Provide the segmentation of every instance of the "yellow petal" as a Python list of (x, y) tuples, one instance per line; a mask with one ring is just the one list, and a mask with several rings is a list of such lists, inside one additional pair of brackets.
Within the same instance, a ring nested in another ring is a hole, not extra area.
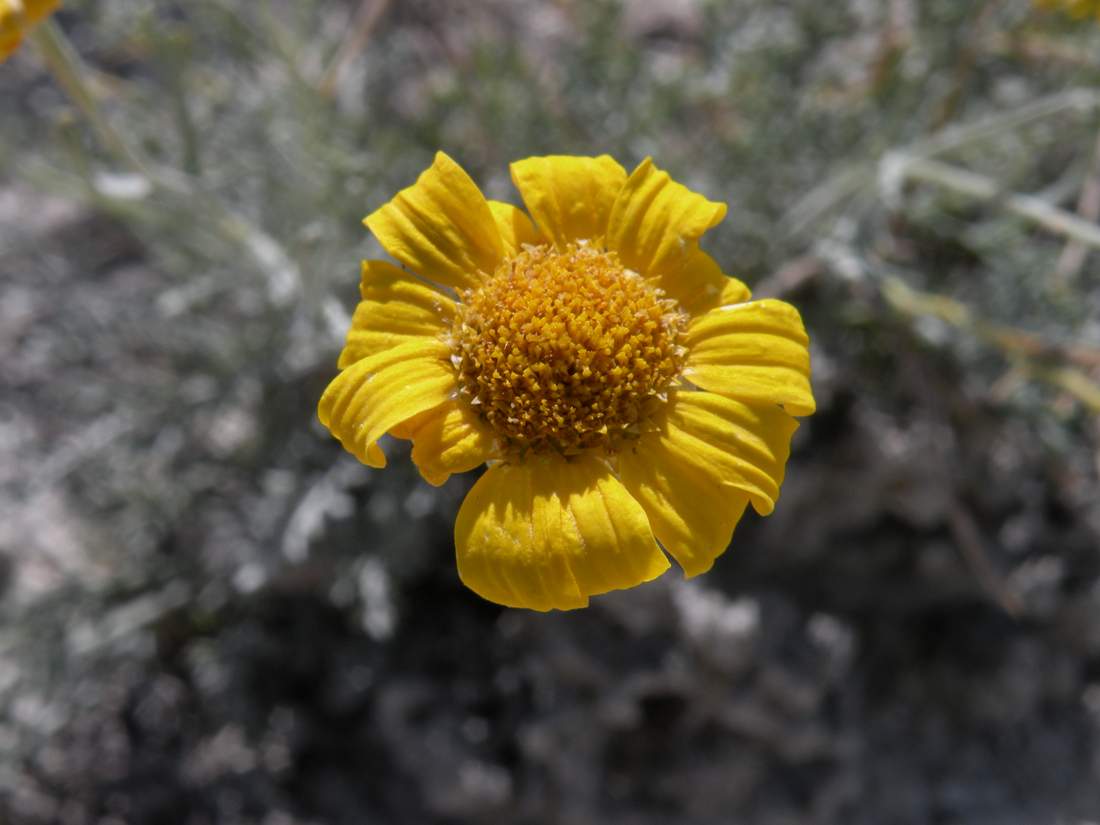
[(695, 319), (688, 327), (685, 343), (689, 349), (684, 376), (698, 386), (730, 398), (757, 404), (782, 404), (792, 416), (811, 415), (816, 409), (810, 383), (810, 359), (807, 336), (798, 311), (791, 305), (775, 299), (765, 300), (719, 307)]
[(727, 211), (726, 204), (711, 201), (676, 182), (646, 159), (632, 173), (612, 207), (606, 241), (607, 247), (617, 252), (624, 265), (648, 278), (679, 273), (696, 248), (695, 244), (705, 231), (722, 220)]
[(32, 24), (37, 23), (56, 10), (60, 5), (60, 0), (23, 0), (23, 6), (25, 11), (27, 23)]
[(22, 38), (21, 33), (17, 30), (11, 32), (0, 30), (0, 62), (2, 62), (12, 55), (18, 48), (21, 43)]
[(469, 471), (495, 457), (497, 453), (494, 435), (478, 418), (464, 401), (452, 400), (440, 407), (416, 417), (391, 433), (396, 436), (413, 439), (412, 459), (427, 482), (435, 486), (441, 486), (451, 474)]
[(420, 413), (443, 404), (457, 391), (454, 370), (450, 362), (450, 347), (441, 341), (420, 339), (397, 346), (356, 362), (339, 373), (324, 392), (317, 410), (320, 420), (347, 450), (371, 467), (385, 467), (385, 458), (376, 441), (389, 429)]
[(415, 432), (434, 418), (444, 414), (450, 401), (443, 404), (423, 411), (396, 424), (388, 430), (388, 434), (398, 439), (411, 440)]
[(790, 442), (799, 422), (776, 405), (752, 406), (708, 392), (671, 392), (667, 413), (669, 437), (683, 456), (720, 474), (722, 483), (747, 493), (755, 509), (763, 516), (771, 513), (778, 498), (790, 449)]
[(657, 445), (627, 460), (625, 454), (620, 457), (620, 470), (624, 484), (641, 503), (647, 514), (656, 537), (682, 568), (686, 577), (693, 577), (709, 570), (718, 556), (725, 552), (748, 503), (748, 495), (725, 487), (711, 474), (679, 461), (679, 455), (665, 445)]
[(632, 587), (661, 575), (670, 565), (655, 543), (644, 511), (602, 462), (589, 455), (573, 459), (534, 457), (521, 464), (494, 464), (475, 484), (462, 505), (456, 521), (455, 536), (459, 575), (464, 583), (484, 598), (502, 604), (539, 610), (568, 609), (586, 605), (589, 596), (617, 589)]
[(536, 228), (527, 214), (515, 206), (505, 202), (490, 200), (489, 205), (494, 219), (499, 230), (506, 255), (513, 255), (520, 251), (524, 245), (538, 245), (546, 241)]
[(476, 287), (485, 275), (493, 272), (503, 256), (503, 244), (488, 203), (476, 185), (461, 167), (445, 154), (439, 151), (432, 166), (422, 173), (414, 185), (401, 191), (389, 202), (363, 220), (389, 254), (416, 273), (430, 280), (459, 289)]
[(706, 571), (726, 548), (748, 501), (764, 516), (772, 511), (777, 498), (797, 421), (775, 406), (752, 407), (708, 392), (681, 391), (671, 393), (665, 416), (656, 431), (643, 434), (635, 445), (619, 454), (619, 472), (625, 487), (644, 507), (657, 538), (691, 577)]
[(550, 241), (561, 249), (569, 242), (602, 238), (606, 233), (611, 207), (627, 179), (626, 171), (611, 157), (604, 155), (597, 157), (559, 156), (533, 157), (512, 163), (510, 168), (513, 181), (536, 224)]
[(400, 344), (423, 338), (437, 338), (449, 330), (453, 322), (455, 311), (454, 303), (447, 297), (403, 270), (381, 261), (362, 261), (360, 291), (362, 299), (356, 309), (338, 365), (341, 369), (359, 360)]
[(0, 0), (0, 62), (16, 51), (22, 40), (22, 29), (24, 21), (23, 13), (19, 11), (6, 0)]
[(743, 282), (724, 274), (718, 264), (710, 255), (693, 245), (681, 269), (661, 276), (658, 283), (668, 296), (677, 300), (682, 308), (694, 317), (719, 306), (745, 302), (751, 300), (751, 291)]

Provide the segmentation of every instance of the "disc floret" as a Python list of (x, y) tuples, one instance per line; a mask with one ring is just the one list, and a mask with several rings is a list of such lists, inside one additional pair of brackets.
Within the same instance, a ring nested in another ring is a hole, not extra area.
[(572, 454), (592, 448), (615, 449), (622, 440), (637, 435), (639, 425), (682, 371), (685, 350), (678, 342), (687, 319), (674, 303), (634, 272), (623, 267), (615, 254), (581, 242), (559, 251), (549, 246), (529, 246), (503, 263), (482, 287), (466, 292), (453, 332), (456, 365), (461, 391), (510, 450)]

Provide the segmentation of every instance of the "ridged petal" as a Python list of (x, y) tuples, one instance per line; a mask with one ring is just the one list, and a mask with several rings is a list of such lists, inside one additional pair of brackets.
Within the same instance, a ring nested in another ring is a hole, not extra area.
[(441, 341), (422, 339), (397, 346), (356, 362), (339, 373), (323, 393), (318, 410), (319, 419), (342, 444), (362, 462), (373, 467), (385, 467), (386, 460), (377, 442), (382, 435), (395, 426), (422, 412), (439, 406), (451, 398), (457, 389), (454, 371), (449, 359), (450, 347)]
[(437, 338), (451, 328), (455, 312), (454, 303), (446, 296), (424, 283), (418, 281), (409, 273), (385, 262), (368, 260), (362, 262), (360, 289), (361, 300), (356, 309), (338, 365), (342, 369), (357, 361), (397, 345), (424, 338)]
[(671, 393), (665, 417), (656, 431), (645, 433), (633, 448), (619, 454), (619, 474), (628, 491), (642, 504), (658, 539), (690, 577), (706, 571), (726, 548), (748, 501), (765, 516), (773, 510), (782, 482), (792, 436), (799, 423), (776, 406), (753, 407), (706, 392), (681, 391)]
[(412, 459), (426, 481), (435, 486), (444, 484), (451, 474), (469, 471), (495, 457), (497, 453), (493, 432), (483, 424), (464, 401), (455, 399), (420, 415), (391, 430), (392, 435), (413, 440)]
[(570, 242), (602, 238), (606, 234), (611, 207), (627, 179), (626, 171), (611, 157), (604, 155), (597, 157), (561, 156), (532, 157), (512, 163), (510, 167), (512, 179), (535, 222), (546, 237), (560, 249)]
[(705, 231), (720, 222), (728, 210), (724, 203), (713, 202), (674, 181), (647, 158), (633, 172), (620, 192), (611, 210), (606, 241), (607, 247), (617, 252), (624, 265), (646, 277), (673, 276), (682, 271), (685, 263), (695, 252), (695, 244)]
[(681, 454), (720, 473), (722, 483), (736, 488), (748, 494), (755, 510), (763, 516), (771, 513), (778, 498), (790, 449), (790, 442), (799, 422), (776, 405), (752, 406), (708, 392), (671, 392), (667, 415), (670, 437)]
[(444, 153), (438, 152), (431, 167), (422, 173), (414, 185), (401, 191), (389, 202), (363, 220), (389, 254), (416, 273), (430, 280), (459, 289), (476, 287), (485, 275), (493, 272), (502, 258), (504, 247), (489, 205), (478, 187), (460, 166)]
[(645, 461), (619, 462), (624, 483), (642, 504), (649, 518), (654, 533), (665, 549), (680, 565), (687, 578), (707, 572), (729, 545), (734, 531), (748, 504), (748, 495), (724, 486), (709, 472), (679, 461), (679, 455), (664, 444), (648, 450)]
[(469, 492), (457, 517), (455, 535), (459, 575), (464, 583), (484, 598), (504, 605), (542, 610), (584, 607), (590, 596), (616, 589), (632, 587), (661, 575), (670, 565), (655, 543), (645, 512), (601, 461), (589, 455), (570, 459), (538, 457), (521, 464), (500, 464), (490, 467)]
[(791, 415), (802, 416), (812, 414), (816, 407), (810, 383), (810, 359), (807, 336), (798, 311), (791, 305), (775, 299), (764, 300), (719, 307), (695, 319), (688, 327), (685, 340), (689, 353), (684, 374), (687, 379), (705, 389), (733, 399), (756, 404), (782, 404)]
[(528, 215), (520, 209), (512, 204), (500, 201), (490, 200), (489, 205), (502, 239), (505, 255), (513, 255), (520, 251), (524, 245), (536, 245), (545, 242), (545, 239), (535, 226)]
[(751, 300), (751, 291), (744, 283), (723, 273), (719, 265), (710, 255), (693, 245), (679, 272), (663, 274), (658, 281), (660, 287), (672, 298), (678, 301), (681, 307), (693, 316), (701, 315), (719, 306), (745, 302)]

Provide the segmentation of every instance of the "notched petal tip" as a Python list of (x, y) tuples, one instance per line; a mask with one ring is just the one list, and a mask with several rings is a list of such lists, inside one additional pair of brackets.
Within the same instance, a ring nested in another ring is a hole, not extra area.
[(532, 218), (542, 234), (559, 249), (573, 243), (603, 238), (606, 234), (611, 207), (627, 179), (626, 171), (609, 155), (594, 157), (555, 155), (531, 157), (511, 163), (509, 167), (512, 180)]
[(452, 474), (467, 472), (496, 457), (497, 451), (494, 435), (480, 420), (463, 400), (454, 399), (414, 419), (410, 426), (402, 426), (402, 434), (413, 441), (411, 457), (423, 478), (432, 486), (442, 486)]
[(372, 443), (367, 446), (366, 458), (363, 462), (368, 466), (378, 469), (385, 468), (387, 461), (386, 457), (380, 446), (376, 443)]
[(361, 301), (357, 306), (337, 366), (342, 369), (360, 360), (404, 343), (443, 337), (452, 326), (456, 306), (447, 296), (404, 270), (382, 261), (366, 260), (361, 265), (360, 291)]
[(538, 245), (546, 242), (546, 238), (535, 226), (530, 217), (520, 209), (512, 204), (500, 201), (490, 200), (489, 204), (507, 255), (514, 255), (528, 245)]
[(694, 319), (688, 327), (685, 342), (690, 350), (683, 375), (696, 385), (729, 398), (757, 405), (781, 405), (790, 415), (803, 416), (815, 413), (816, 405), (812, 391), (809, 339), (797, 309), (785, 302), (773, 298), (716, 308)]
[(742, 303), (751, 300), (751, 290), (741, 281), (726, 274), (714, 259), (695, 244), (685, 258), (681, 269), (663, 274), (655, 280), (660, 288), (693, 318), (701, 315), (720, 306)]
[(712, 201), (673, 180), (669, 174), (656, 167), (648, 157), (634, 169), (612, 207), (608, 225), (607, 246), (618, 254), (626, 266), (648, 278), (671, 277), (680, 272), (696, 248), (696, 243), (705, 232), (723, 219), (728, 209), (724, 203)]
[(366, 217), (364, 223), (390, 255), (422, 277), (458, 289), (475, 287), (485, 275), (493, 272), (504, 254), (503, 243), (487, 201), (476, 184), (462, 168), (444, 153), (438, 152), (432, 165), (421, 174), (413, 185), (402, 190), (391, 200)]
[(652, 580), (669, 568), (669, 562), (657, 546), (643, 510), (601, 462), (590, 456), (579, 456), (572, 460), (542, 457), (520, 464), (493, 464), (475, 485), (460, 508), (455, 529), (456, 550), (460, 579), (483, 598), (502, 604), (539, 610), (585, 607), (589, 596), (630, 587)]
[(383, 434), (411, 417), (445, 403), (455, 392), (454, 370), (446, 360), (450, 348), (438, 341), (425, 340), (406, 343), (358, 361), (340, 372), (323, 392), (318, 411), (320, 421), (345, 447), (364, 463), (373, 467), (385, 467), (385, 457), (376, 443)]
[(635, 449), (620, 455), (619, 468), (624, 485), (644, 507), (657, 538), (690, 576), (705, 571), (728, 546), (731, 536), (748, 503), (764, 516), (773, 510), (779, 494), (797, 422), (775, 405), (751, 406), (709, 392), (673, 391), (659, 427), (643, 435)]

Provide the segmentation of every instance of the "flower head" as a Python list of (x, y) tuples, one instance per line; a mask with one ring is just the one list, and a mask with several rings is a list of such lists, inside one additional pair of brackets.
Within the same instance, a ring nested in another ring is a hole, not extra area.
[(61, 0), (0, 0), (0, 62), (6, 60), (19, 46), (25, 33), (32, 27), (57, 9)]
[(1071, 16), (1078, 19), (1093, 17), (1100, 19), (1100, 0), (1034, 0), (1036, 7), (1046, 9), (1061, 9), (1065, 11)]
[(404, 269), (379, 261), (363, 262), (359, 302), (334, 378), (321, 399), (318, 416), (347, 449), (372, 468), (386, 465), (378, 440), (385, 433), (413, 441), (412, 458), (427, 482), (441, 485), (451, 474), (490, 464), (461, 506), (454, 529), (459, 575), (472, 590), (500, 604), (546, 610), (585, 606), (590, 596), (652, 580), (670, 567), (662, 546), (690, 576), (705, 572), (725, 549), (747, 504), (765, 516), (775, 508), (796, 419), (814, 412), (807, 337), (797, 310), (779, 300), (752, 301), (748, 287), (726, 275), (697, 244), (704, 232), (722, 220), (727, 207), (690, 191), (646, 160), (629, 174), (610, 157), (536, 157), (511, 164), (512, 176), (530, 215), (507, 203), (488, 201), (457, 163), (441, 152), (417, 181), (364, 220), (367, 226)]

